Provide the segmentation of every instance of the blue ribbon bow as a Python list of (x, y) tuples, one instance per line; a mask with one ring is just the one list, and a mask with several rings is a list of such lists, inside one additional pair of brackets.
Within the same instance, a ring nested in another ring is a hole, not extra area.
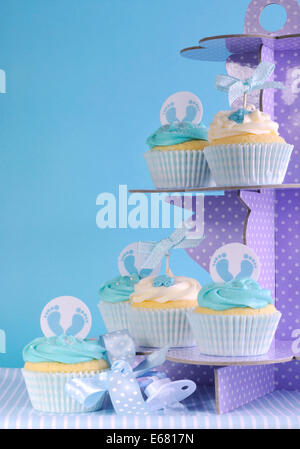
[(252, 76), (246, 80), (242, 80), (226, 75), (217, 75), (215, 83), (215, 87), (219, 90), (223, 92), (228, 92), (229, 104), (232, 105), (236, 99), (240, 97), (244, 94), (252, 91), (257, 90), (268, 88), (277, 88), (281, 89), (285, 87), (281, 82), (271, 81), (267, 81), (267, 80), (273, 72), (275, 68), (274, 64), (266, 61), (262, 61), (256, 68)]
[[(171, 382), (164, 373), (152, 369), (164, 363), (166, 354), (169, 348), (165, 347), (148, 355), (142, 362), (133, 369), (131, 365), (135, 356), (135, 347), (134, 342), (127, 330), (123, 330), (110, 333), (100, 337), (101, 342), (106, 345), (108, 359), (112, 364), (111, 369), (89, 378), (74, 378), (66, 384), (65, 389), (67, 394), (88, 409), (96, 410), (102, 407), (104, 396), (108, 392), (114, 408), (117, 414), (148, 414), (156, 410), (164, 409), (181, 410), (182, 406), (179, 402), (195, 391), (196, 387), (193, 381), (186, 380)], [(141, 390), (141, 386), (146, 387), (145, 393), (148, 398), (144, 400)]]
[(164, 256), (168, 255), (172, 249), (183, 248), (189, 248), (197, 246), (206, 237), (193, 237), (191, 232), (189, 236), (189, 231), (187, 223), (182, 223), (182, 227), (177, 229), (168, 237), (157, 242), (144, 242), (144, 248), (143, 252), (146, 253), (148, 250), (148, 256), (142, 266), (143, 269), (153, 269), (160, 263)]

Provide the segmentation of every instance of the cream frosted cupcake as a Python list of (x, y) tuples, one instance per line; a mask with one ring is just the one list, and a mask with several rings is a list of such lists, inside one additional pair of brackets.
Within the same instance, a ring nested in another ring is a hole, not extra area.
[(270, 119), (270, 115), (257, 109), (251, 105), (236, 111), (221, 111), (216, 114), (209, 128), (208, 136), (209, 144), (204, 151), (207, 161), (217, 185), (225, 186), (281, 184), (285, 176), (293, 147), (285, 142), (278, 132), (279, 125)]
[(105, 350), (97, 341), (89, 340), (81, 340), (71, 336), (63, 336), (45, 337), (40, 337), (35, 339), (24, 348), (23, 353), (23, 358), (25, 362), (22, 372), (33, 408), (46, 412), (73, 413), (93, 411), (99, 408), (102, 404), (98, 404), (92, 409), (87, 409), (66, 394), (65, 389), (66, 383), (73, 378), (78, 377), (90, 377), (108, 368), (108, 364), (105, 358)]
[(198, 297), (198, 307), (187, 313), (197, 345), (203, 354), (218, 356), (254, 356), (266, 353), (269, 349), (281, 316), (280, 312), (276, 310), (269, 290), (262, 289), (257, 282), (251, 279), (232, 280), (224, 284), (212, 283), (205, 286), (200, 290)]
[(173, 276), (169, 271), (167, 275), (163, 275), (155, 277), (151, 276), (141, 280), (135, 285), (135, 289), (130, 298), (131, 303), (129, 313), (130, 320), (129, 327), (130, 332), (135, 339), (138, 345), (149, 347), (160, 347), (164, 345), (169, 345), (173, 347), (193, 346), (194, 342), (190, 327), (185, 314), (186, 310), (194, 308), (197, 304), (197, 296), (201, 287), (198, 281), (191, 278), (180, 276)]
[(98, 303), (98, 307), (105, 324), (107, 332), (111, 332), (124, 329), (128, 329), (128, 318), (127, 316), (129, 304), (129, 297), (131, 293), (133, 293), (135, 284), (140, 280), (140, 276), (136, 273), (126, 276), (118, 276), (111, 280), (106, 282), (99, 290), (100, 302)]
[(209, 168), (204, 156), (203, 150), (207, 144), (208, 131), (206, 126), (202, 124), (195, 124), (183, 121), (177, 121), (170, 124), (164, 125), (155, 131), (147, 140), (150, 150), (145, 153), (145, 157), (153, 182), (157, 188), (188, 188), (213, 185), (213, 182)]

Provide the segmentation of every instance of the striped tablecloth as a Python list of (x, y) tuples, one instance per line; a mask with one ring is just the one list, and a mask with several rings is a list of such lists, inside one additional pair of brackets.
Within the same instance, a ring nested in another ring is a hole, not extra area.
[(162, 413), (145, 417), (139, 416), (117, 416), (110, 409), (88, 414), (60, 415), (40, 413), (32, 409), (25, 387), (20, 369), (0, 368), (0, 428), (9, 429), (36, 428), (40, 429), (53, 428), (64, 428), (69, 429), (78, 428), (133, 429), (166, 429), (229, 428), (300, 428), (300, 392), (294, 392), (282, 390), (276, 391), (252, 402), (232, 412), (222, 415), (217, 415), (215, 411), (214, 388), (204, 386), (198, 387), (196, 393), (185, 402), (188, 409), (186, 415), (164, 416)]

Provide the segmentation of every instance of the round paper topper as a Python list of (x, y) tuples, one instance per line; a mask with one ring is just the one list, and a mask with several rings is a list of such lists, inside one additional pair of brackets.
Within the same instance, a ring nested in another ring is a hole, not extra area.
[(172, 94), (163, 104), (160, 113), (160, 120), (162, 125), (170, 124), (171, 123), (181, 121), (186, 121), (191, 123), (196, 124), (200, 123), (203, 115), (203, 107), (201, 101), (194, 93), (183, 91)]
[(46, 304), (41, 314), (40, 323), (43, 334), (47, 337), (62, 335), (62, 334), (71, 335), (78, 338), (84, 338), (88, 335), (91, 328), (92, 320), (91, 314), (85, 303), (76, 297), (68, 296), (62, 296), (53, 299)]
[(148, 254), (141, 253), (141, 245), (145, 244), (142, 242), (135, 242), (125, 247), (122, 251), (119, 257), (118, 262), (118, 268), (121, 275), (124, 276), (130, 275), (136, 273), (145, 276), (151, 275), (155, 276), (160, 273), (161, 264), (160, 264), (152, 270), (150, 269), (142, 269), (143, 264), (148, 256)]
[(255, 280), (259, 279), (260, 269), (260, 264), (257, 256), (252, 249), (241, 243), (232, 243), (223, 246), (216, 251), (211, 258), (210, 263), (210, 274), (214, 282), (220, 283), (229, 281), (235, 279), (251, 278)]

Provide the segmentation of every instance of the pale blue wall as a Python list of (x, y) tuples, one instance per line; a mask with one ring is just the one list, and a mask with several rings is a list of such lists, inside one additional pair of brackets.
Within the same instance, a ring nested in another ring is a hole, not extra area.
[[(133, 241), (159, 239), (165, 232), (150, 230), (101, 230), (96, 227), (96, 197), (101, 191), (116, 192), (119, 184), (128, 184), (130, 188), (152, 186), (143, 156), (146, 138), (159, 124), (159, 110), (164, 99), (175, 91), (190, 90), (201, 97), (205, 110), (205, 121), (208, 125), (217, 109), (227, 108), (227, 97), (213, 88), (215, 74), (225, 72), (222, 63), (200, 63), (179, 57), (179, 49), (195, 44), (203, 36), (242, 32), (244, 14), (249, 0), (190, 0), (186, 2), (178, 0), (7, 0), (1, 4), (0, 25), (1, 46), (0, 66), (7, 74), (7, 93), (0, 96), (0, 124), (1, 218), (0, 222), (1, 254), (1, 302), (0, 325), (7, 333), (7, 355), (0, 355), (1, 366), (20, 366), (22, 346), (40, 333), (39, 316), (44, 304), (58, 295), (75, 295), (87, 303), (93, 315), (92, 335), (98, 335), (103, 328), (97, 308), (97, 290), (100, 284), (117, 274), (116, 258), (122, 248)], [(173, 258), (173, 269), (177, 273), (201, 277), (200, 269), (180, 250)]]

